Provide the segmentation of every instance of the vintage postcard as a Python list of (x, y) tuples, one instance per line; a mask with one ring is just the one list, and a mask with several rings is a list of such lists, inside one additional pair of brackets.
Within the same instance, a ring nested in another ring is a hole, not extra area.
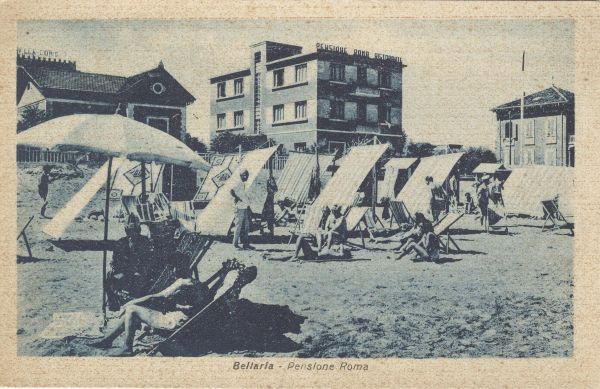
[(10, 40), (3, 43), (4, 112), (4, 218), (13, 229), (5, 235), (4, 310), (3, 385), (40, 386), (348, 387), (599, 387), (600, 379), (597, 351), (599, 183), (598, 176), (598, 4), (375, 3), (303, 4), (247, 3), (232, 17), (230, 4), (210, 2), (163, 12), (160, 4), (119, 4), (119, 14), (98, 2), (84, 12), (60, 4), (48, 13), (31, 5), (8, 4), (4, 26)]

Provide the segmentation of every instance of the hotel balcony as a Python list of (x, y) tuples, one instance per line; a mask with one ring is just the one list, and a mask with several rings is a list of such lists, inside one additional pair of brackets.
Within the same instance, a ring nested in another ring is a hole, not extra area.
[(400, 125), (387, 125), (383, 123), (368, 123), (364, 121), (353, 119), (345, 119), (327, 118), (319, 117), (317, 121), (317, 127), (320, 129), (326, 129), (340, 131), (355, 132), (379, 134), (398, 134), (400, 131)]

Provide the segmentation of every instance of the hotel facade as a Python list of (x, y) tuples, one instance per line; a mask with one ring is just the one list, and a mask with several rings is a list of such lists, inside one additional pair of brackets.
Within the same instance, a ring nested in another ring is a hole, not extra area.
[(320, 149), (331, 151), (343, 149), (353, 143), (367, 140), (377, 136), (380, 141), (394, 144), (402, 140), (402, 73), (405, 66), (400, 58), (381, 54), (372, 54), (363, 50), (354, 50), (350, 55), (345, 47), (317, 44), (314, 52), (302, 53), (302, 47), (268, 41), (250, 45), (249, 66), (235, 72), (211, 78), (210, 111), (210, 128), (211, 138), (222, 132), (251, 135), (264, 135), (282, 145), (288, 150), (303, 150), (318, 145)]
[(523, 100), (523, 119), (521, 119), (521, 98), (491, 109), (496, 115), (497, 124), (496, 141), (496, 157), (507, 166), (536, 165), (563, 166), (575, 166), (575, 95), (571, 92), (553, 85), (548, 88), (526, 96)]

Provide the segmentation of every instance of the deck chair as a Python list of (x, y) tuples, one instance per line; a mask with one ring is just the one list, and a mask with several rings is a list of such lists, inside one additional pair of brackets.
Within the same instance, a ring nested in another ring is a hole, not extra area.
[(197, 266), (211, 246), (213, 242), (212, 237), (193, 232), (183, 232), (176, 248), (176, 252), (181, 254), (182, 263), (172, 264), (168, 264), (150, 289), (149, 294), (157, 292), (164, 289), (176, 279), (175, 272), (177, 266), (186, 267), (195, 279), (199, 279)]
[(346, 218), (349, 233), (354, 231), (358, 230), (360, 234), (362, 248), (366, 248), (364, 237), (363, 229), (361, 228), (361, 224), (365, 224), (364, 220), (367, 214), (371, 212), (369, 207), (352, 207), (348, 212)]
[[(239, 299), (240, 292), (243, 287), (253, 281), (256, 277), (257, 270), (255, 266), (247, 267), (234, 259), (224, 262), (221, 269), (203, 283), (208, 287), (209, 292), (207, 300), (207, 304), (183, 324), (173, 331), (158, 330), (154, 333), (164, 338), (153, 344), (145, 344), (150, 350), (146, 355), (155, 355), (158, 351), (169, 354), (169, 349), (176, 340), (186, 332), (192, 332), (208, 320), (211, 316), (220, 311), (226, 312), (231, 316), (235, 311), (235, 304)], [(237, 271), (237, 275), (233, 281), (225, 284), (226, 278), (231, 271)], [(143, 338), (139, 336), (138, 341)]]
[[(554, 231), (561, 228), (565, 226), (571, 231), (571, 235), (574, 235), (574, 231), (572, 223), (568, 222), (562, 213), (559, 208), (558, 199), (552, 199), (550, 200), (540, 201), (545, 213), (545, 218), (544, 223), (542, 227), (542, 231)], [(551, 222), (551, 226), (547, 225)]]
[(413, 224), (414, 220), (403, 201), (396, 201), (392, 200), (390, 203), (391, 218), (390, 219), (390, 229), (394, 221), (397, 223), (399, 227), (404, 224)]
[(460, 248), (452, 237), (450, 231), (450, 227), (453, 225), (464, 216), (464, 213), (447, 213), (433, 226), (434, 230), (433, 233), (437, 236), (440, 243), (440, 248), (448, 254), (449, 253), (450, 245), (451, 244), (458, 250), (460, 251)]
[(292, 242), (294, 237), (299, 235), (303, 229), (304, 223), (305, 218), (309, 208), (309, 204), (305, 203), (300, 203), (295, 206), (294, 220), (290, 226), (289, 230), (290, 236), (288, 243), (288, 246)]

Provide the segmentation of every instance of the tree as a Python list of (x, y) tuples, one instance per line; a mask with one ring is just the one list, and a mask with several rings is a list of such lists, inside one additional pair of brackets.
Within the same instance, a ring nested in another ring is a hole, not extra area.
[(51, 119), (46, 113), (46, 111), (40, 109), (38, 105), (32, 105), (24, 108), (17, 123), (17, 133), (21, 132), (45, 121)]
[(461, 174), (471, 174), (474, 169), (481, 163), (493, 163), (497, 162), (496, 156), (493, 151), (484, 147), (470, 147), (466, 149), (465, 154), (459, 161), (457, 164), (458, 169)]
[(207, 146), (196, 137), (192, 137), (189, 133), (185, 133), (185, 144), (191, 149), (197, 153), (202, 154), (204, 154), (208, 152)]
[(406, 157), (419, 158), (428, 157), (433, 155), (434, 153), (435, 146), (430, 143), (424, 142), (408, 142), (406, 149)]
[(225, 154), (226, 153), (234, 153), (239, 151), (239, 146), (242, 145), (242, 151), (255, 150), (267, 142), (267, 139), (265, 135), (254, 135), (234, 134), (230, 132), (223, 132), (214, 137), (211, 141), (210, 148), (212, 152)]

